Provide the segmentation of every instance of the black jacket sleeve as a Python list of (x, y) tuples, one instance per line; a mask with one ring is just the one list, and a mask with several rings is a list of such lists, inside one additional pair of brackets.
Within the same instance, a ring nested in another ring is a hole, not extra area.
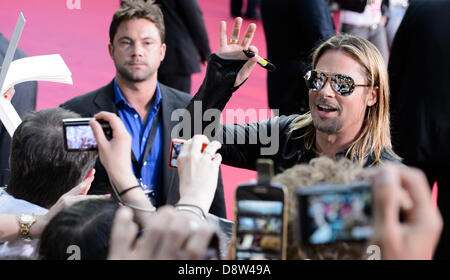
[[(222, 156), (222, 162), (227, 165), (254, 170), (257, 158), (273, 158), (280, 153), (280, 146), (287, 142), (289, 125), (293, 117), (276, 117), (261, 121), (248, 124), (220, 124), (220, 113), (224, 108), (232, 95), (240, 86), (234, 87), (234, 83), (237, 75), (245, 61), (235, 60), (224, 60), (214, 54), (210, 56), (205, 78), (199, 90), (187, 107), (187, 112), (190, 116), (191, 122), (191, 135), (202, 133), (213, 140), (217, 140), (222, 143), (222, 148), (218, 151)], [(216, 109), (218, 114), (212, 121), (204, 120), (203, 113), (210, 109)], [(194, 128), (199, 126), (199, 122), (203, 131), (195, 131)], [(195, 112), (201, 108), (202, 112)], [(201, 106), (196, 105), (196, 103), (200, 102)]]

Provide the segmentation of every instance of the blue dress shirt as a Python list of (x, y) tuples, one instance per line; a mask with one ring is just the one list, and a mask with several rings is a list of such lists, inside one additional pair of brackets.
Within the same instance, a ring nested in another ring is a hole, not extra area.
[[(132, 137), (132, 151), (138, 163), (142, 163), (140, 170), (141, 178), (138, 178), (145, 192), (149, 197), (154, 205), (158, 206), (160, 202), (162, 179), (162, 121), (160, 116), (157, 124), (157, 128), (151, 151), (147, 157), (143, 159), (145, 148), (151, 129), (152, 124), (154, 119), (157, 115), (157, 111), (162, 99), (159, 83), (157, 83), (155, 94), (155, 99), (152, 104), (145, 124), (135, 109), (126, 101), (119, 88), (115, 79), (114, 80), (115, 103), (120, 117), (128, 131)], [(133, 166), (134, 173), (137, 173)]]

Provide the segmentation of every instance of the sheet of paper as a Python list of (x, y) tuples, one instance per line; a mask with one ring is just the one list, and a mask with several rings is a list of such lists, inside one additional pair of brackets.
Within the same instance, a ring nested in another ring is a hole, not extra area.
[(72, 84), (71, 73), (61, 56), (58, 54), (53, 54), (51, 55), (47, 55), (28, 57), (16, 60), (11, 63), (9, 70), (6, 76), (4, 84), (0, 91), (1, 95), (12, 86), (23, 82), (32, 81), (43, 81), (63, 83), (68, 84)]
[(16, 110), (14, 108), (11, 102), (6, 99), (2, 97), (0, 99), (0, 118), (4, 126), (8, 132), (11, 137), (13, 136), (14, 132), (18, 126), (19, 126), (22, 121)]

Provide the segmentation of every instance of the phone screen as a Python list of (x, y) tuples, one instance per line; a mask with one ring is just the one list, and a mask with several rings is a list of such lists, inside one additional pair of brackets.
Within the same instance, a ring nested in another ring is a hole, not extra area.
[(300, 213), (302, 237), (304, 242), (312, 244), (319, 244), (330, 243), (338, 241), (356, 241), (369, 239), (372, 233), (372, 217), (371, 213), (372, 199), (371, 190), (370, 186), (363, 185), (349, 188), (341, 187), (331, 187), (306, 195), (301, 195), (299, 203), (301, 213)]
[(70, 125), (64, 126), (66, 139), (67, 150), (71, 151), (90, 150), (97, 150), (97, 142), (92, 130), (88, 124), (86, 125)]
[(169, 166), (173, 168), (177, 168), (177, 160), (179, 156), (181, 149), (184, 143), (184, 141), (172, 140), (171, 147), (170, 155), (170, 159)]
[[(283, 254), (285, 227), (284, 194), (282, 190), (276, 188), (274, 193), (272, 187), (260, 187), (250, 187), (244, 191), (248, 193), (247, 198), (238, 199), (236, 205), (236, 210), (235, 249), (234, 257), (239, 260), (258, 259), (283, 259)], [(259, 188), (263, 190), (266, 188), (268, 192), (264, 195), (259, 195), (254, 190)], [(246, 196), (241, 194), (240, 196)]]

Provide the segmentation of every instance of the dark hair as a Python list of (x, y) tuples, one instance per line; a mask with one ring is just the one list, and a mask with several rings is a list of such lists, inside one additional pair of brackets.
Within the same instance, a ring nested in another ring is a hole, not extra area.
[(46, 208), (50, 208), (62, 195), (81, 182), (83, 178), (87, 173), (95, 164), (95, 156), (93, 152), (67, 152), (65, 148), (64, 141), (62, 119), (69, 118), (79, 118), (80, 115), (61, 108), (50, 108), (43, 110), (27, 114), (15, 132), (12, 139), (10, 160), (11, 178), (7, 187), (7, 192), (16, 198), (25, 200)]
[(69, 250), (71, 245), (78, 246), (81, 260), (106, 260), (108, 254), (110, 234), (118, 204), (110, 199), (88, 199), (80, 202), (59, 212), (49, 223), (43, 231), (39, 244), (39, 258), (49, 260), (66, 260), (74, 253)]
[(141, 0), (142, 1), (132, 0), (121, 0), (121, 6), (115, 13), (112, 20), (109, 31), (110, 43), (113, 44), (114, 37), (121, 22), (125, 20), (136, 19), (146, 19), (154, 23), (158, 29), (160, 36), (162, 44), (165, 39), (165, 28), (163, 16), (162, 12), (159, 6), (154, 3), (154, 1), (149, 0), (145, 2)]

